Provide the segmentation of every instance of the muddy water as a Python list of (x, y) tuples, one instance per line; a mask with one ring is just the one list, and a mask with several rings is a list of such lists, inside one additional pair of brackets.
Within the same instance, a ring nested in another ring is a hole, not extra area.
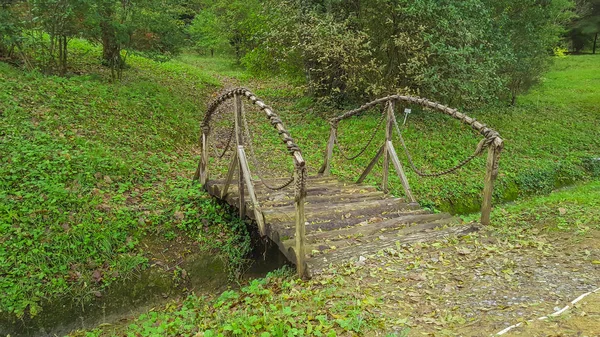
[[(191, 293), (202, 294), (217, 294), (231, 286), (221, 258), (205, 253), (198, 253), (188, 258), (180, 267), (186, 270), (187, 274), (185, 281), (173, 279), (173, 273), (165, 272), (161, 266), (153, 266), (125, 280), (114, 282), (100, 297), (86, 303), (68, 297), (56, 300), (43, 306), (42, 312), (33, 318), (18, 319), (0, 315), (0, 336), (20, 337), (24, 336), (63, 336), (74, 330), (83, 329), (91, 329), (105, 323), (111, 324), (125, 318), (137, 316), (155, 306), (179, 298), (183, 298)], [(264, 277), (267, 273), (283, 266), (287, 261), (274, 244), (266, 247), (257, 247), (253, 254), (254, 263), (246, 273), (244, 278), (253, 278)]]

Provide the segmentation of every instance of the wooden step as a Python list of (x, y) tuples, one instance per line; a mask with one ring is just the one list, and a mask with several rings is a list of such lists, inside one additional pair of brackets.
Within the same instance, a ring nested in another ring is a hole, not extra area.
[(406, 235), (398, 236), (386, 236), (380, 239), (370, 242), (346, 247), (329, 251), (325, 254), (320, 255), (307, 259), (310, 276), (314, 276), (332, 264), (337, 264), (355, 261), (361, 256), (367, 256), (382, 250), (389, 249), (397, 249), (397, 245), (416, 242), (423, 242), (441, 239), (452, 236), (462, 236), (477, 231), (480, 227), (476, 224), (467, 224), (465, 225), (455, 226), (437, 230), (428, 230)]

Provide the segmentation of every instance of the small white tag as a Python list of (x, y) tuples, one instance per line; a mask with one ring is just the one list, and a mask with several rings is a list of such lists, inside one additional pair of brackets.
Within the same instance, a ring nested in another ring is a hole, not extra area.
[(409, 108), (405, 108), (404, 112), (405, 114), (404, 123), (403, 121), (403, 126), (405, 125), (409, 114), (411, 113), (411, 109)]

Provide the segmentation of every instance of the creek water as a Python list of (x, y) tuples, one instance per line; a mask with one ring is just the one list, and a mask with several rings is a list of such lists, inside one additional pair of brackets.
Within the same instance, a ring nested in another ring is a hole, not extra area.
[[(153, 307), (174, 299), (183, 298), (192, 293), (201, 294), (218, 294), (235, 284), (230, 283), (221, 258), (209, 253), (196, 253), (189, 257), (179, 266), (188, 272), (185, 280), (176, 280), (171, 273), (166, 272), (159, 266), (150, 267), (126, 279), (114, 282), (103, 292), (101, 297), (83, 302), (79, 299), (67, 297), (56, 299), (42, 306), (42, 310), (37, 316), (19, 318), (0, 314), (0, 337), (29, 337), (62, 336), (79, 329), (91, 329), (102, 324), (113, 324), (123, 319), (137, 316)], [(252, 255), (253, 263), (244, 275), (244, 279), (263, 278), (269, 272), (277, 269), (288, 263), (275, 244), (266, 244), (261, 247), (255, 247)]]

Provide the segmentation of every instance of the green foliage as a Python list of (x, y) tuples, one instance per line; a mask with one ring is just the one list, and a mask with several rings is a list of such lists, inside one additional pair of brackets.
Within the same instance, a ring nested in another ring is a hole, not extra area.
[(196, 143), (198, 130), (197, 101), (206, 94), (206, 86), (217, 82), (197, 69), (178, 62), (157, 63), (138, 56), (130, 58), (133, 78), (125, 71), (125, 83), (109, 84), (104, 68), (95, 66), (100, 50), (81, 40), (73, 40), (74, 55), (80, 55), (77, 71), (98, 71), (84, 75), (68, 78), (22, 72), (5, 64), (0, 64), (0, 200), (0, 290), (0, 311), (20, 315), (35, 315), (46, 301), (65, 294), (84, 298), (144, 264), (147, 258), (137, 245), (147, 233), (166, 233), (178, 228), (194, 238), (202, 231), (194, 223), (213, 218), (221, 226), (229, 220), (189, 180), (197, 162), (192, 150)]
[(456, 2), (442, 1), (401, 1), (393, 2), (377, 0), (359, 5), (345, 1), (288, 1), (269, 1), (263, 8), (264, 21), (257, 32), (252, 44), (248, 44), (245, 62), (251, 70), (260, 72), (271, 71), (304, 78), (312, 92), (319, 96), (330, 96), (340, 102), (348, 98), (361, 99), (399, 91), (418, 94), (456, 106), (477, 106), (511, 94), (515, 96), (530, 88), (547, 68), (551, 55), (549, 51), (557, 45), (561, 32), (561, 25), (570, 18), (571, 0), (555, 0), (539, 5), (534, 1), (499, 1), (473, 0)]
[(197, 14), (188, 29), (188, 33), (193, 43), (193, 47), (199, 54), (205, 54), (208, 52), (213, 56), (215, 51), (222, 51), (227, 50), (229, 41), (227, 39), (222, 33), (222, 28), (219, 24), (219, 19), (215, 13), (211, 11), (205, 10)]
[(587, 48), (591, 48), (593, 53), (595, 53), (598, 41), (598, 35), (600, 32), (600, 1), (596, 0), (581, 0), (576, 1), (577, 7), (577, 13), (578, 17), (574, 20), (568, 35), (571, 41), (571, 46), (574, 52), (580, 52)]
[(124, 334), (128, 336), (168, 336), (172, 335), (231, 336), (330, 336), (362, 334), (377, 327), (379, 320), (368, 309), (375, 305), (375, 300), (366, 296), (343, 292), (343, 278), (337, 277), (317, 282), (305, 282), (291, 278), (292, 271), (284, 270), (269, 274), (266, 278), (255, 280), (238, 290), (227, 290), (214, 299), (191, 296), (177, 307), (169, 305), (164, 309), (143, 314), (133, 323), (126, 327), (112, 331), (108, 328), (94, 331), (95, 336), (114, 336)]
[(104, 0), (100, 1), (76, 0), (43, 0), (39, 1), (16, 0), (2, 2), (0, 13), (2, 20), (0, 27), (0, 55), (19, 60), (29, 69), (37, 68), (49, 73), (67, 74), (68, 67), (68, 46), (71, 39), (82, 36), (99, 43), (103, 46), (103, 61), (119, 72), (124, 64), (121, 49), (135, 50), (151, 56), (158, 55), (163, 58), (176, 54), (185, 42), (183, 23), (177, 16), (178, 12), (164, 9), (163, 1), (147, 0), (125, 1)]

